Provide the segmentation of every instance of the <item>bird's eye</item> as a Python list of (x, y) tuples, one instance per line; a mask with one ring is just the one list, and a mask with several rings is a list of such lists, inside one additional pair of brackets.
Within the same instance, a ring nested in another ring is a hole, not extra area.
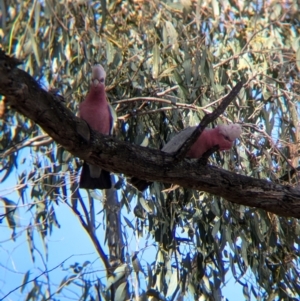
[(224, 136), (225, 139), (229, 141), (231, 141), (229, 137), (228, 136)]
[(100, 81), (102, 83), (104, 83), (104, 78), (101, 78)]

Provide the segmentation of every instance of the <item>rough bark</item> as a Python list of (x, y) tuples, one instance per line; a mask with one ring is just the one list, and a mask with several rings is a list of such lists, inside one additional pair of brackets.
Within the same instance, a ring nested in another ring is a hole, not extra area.
[[(261, 180), (237, 174), (211, 166), (203, 166), (194, 160), (184, 159), (180, 161), (174, 160), (175, 156), (153, 149), (142, 147), (118, 140), (108, 136), (104, 136), (94, 131), (90, 130), (87, 124), (64, 106), (59, 97), (45, 91), (38, 84), (29, 74), (17, 68), (11, 58), (0, 52), (0, 94), (6, 96), (6, 100), (20, 113), (31, 119), (41, 126), (46, 133), (74, 155), (110, 171), (140, 178), (150, 181), (158, 181), (177, 184), (184, 187), (200, 190), (223, 197), (229, 201), (243, 205), (260, 208), (283, 216), (300, 217), (300, 190), (287, 185), (281, 185), (265, 180)], [(84, 137), (90, 137), (88, 142)]]

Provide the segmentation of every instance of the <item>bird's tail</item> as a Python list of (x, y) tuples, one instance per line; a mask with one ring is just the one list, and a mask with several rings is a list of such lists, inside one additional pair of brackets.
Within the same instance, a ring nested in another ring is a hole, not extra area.
[(81, 173), (79, 185), (79, 188), (90, 189), (110, 189), (112, 186), (111, 181), (110, 172), (107, 171), (102, 169), (101, 172), (100, 176), (97, 178), (93, 178), (90, 176), (90, 172), (88, 164), (84, 162)]

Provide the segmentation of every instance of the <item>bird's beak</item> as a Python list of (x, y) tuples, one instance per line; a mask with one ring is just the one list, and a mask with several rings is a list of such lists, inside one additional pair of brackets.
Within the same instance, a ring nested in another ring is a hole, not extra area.
[(102, 77), (103, 78), (98, 79), (100, 78), (92, 78), (92, 84), (95, 86), (97, 86), (104, 83), (104, 78)]

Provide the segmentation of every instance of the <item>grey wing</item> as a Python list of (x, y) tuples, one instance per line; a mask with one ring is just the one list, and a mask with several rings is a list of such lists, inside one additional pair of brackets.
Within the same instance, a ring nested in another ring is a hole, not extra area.
[(176, 152), (184, 143), (191, 135), (196, 128), (196, 126), (192, 126), (194, 127), (188, 127), (183, 130), (174, 136), (162, 149), (162, 151), (169, 153)]
[[(171, 153), (177, 151), (183, 144), (191, 134), (192, 134), (196, 127), (195, 126), (193, 127), (188, 127), (183, 130), (174, 136), (162, 149), (162, 151), (169, 153)], [(153, 183), (149, 182), (148, 182), (135, 177), (132, 177), (130, 181), (138, 190), (143, 191), (150, 185)]]
[(113, 131), (116, 121), (117, 123), (117, 115), (114, 109), (111, 105), (112, 104), (108, 103), (108, 106), (111, 118), (110, 121), (110, 135), (114, 134), (113, 133)]

